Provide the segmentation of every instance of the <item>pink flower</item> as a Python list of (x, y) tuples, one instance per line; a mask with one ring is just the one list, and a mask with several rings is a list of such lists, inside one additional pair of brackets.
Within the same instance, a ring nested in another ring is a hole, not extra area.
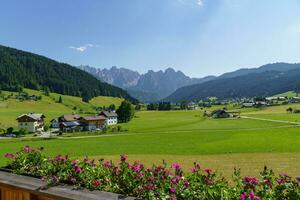
[(206, 169), (204, 170), (207, 174), (211, 174), (212, 170), (210, 169)]
[(170, 198), (170, 200), (177, 200), (177, 198), (173, 195), (171, 195)]
[(172, 184), (177, 184), (181, 179), (181, 177), (179, 176), (175, 176), (175, 177), (171, 179)]
[(240, 200), (246, 200), (247, 198), (247, 194), (245, 192), (240, 195)]
[(132, 166), (131, 169), (136, 172), (139, 172), (141, 169), (139, 165), (137, 166)]
[(154, 190), (154, 185), (152, 183), (148, 183), (150, 184), (147, 184), (145, 189), (149, 191)]
[(291, 179), (292, 177), (286, 174), (282, 174), (280, 175), (286, 179)]
[(125, 162), (127, 159), (128, 158), (127, 155), (121, 155), (121, 162)]
[(107, 161), (103, 163), (104, 166), (110, 168), (112, 166), (111, 162)]
[(253, 193), (255, 192), (250, 192), (248, 196), (251, 198), (249, 199), (256, 200), (260, 200), (260, 197), (257, 196)]
[(299, 183), (300, 181), (300, 177), (296, 177), (296, 179)]
[(172, 164), (172, 168), (173, 168), (178, 171), (181, 170), (181, 166), (177, 163), (173, 163), (175, 164)]
[(184, 182), (184, 188), (187, 189), (189, 187), (189, 183), (186, 179)]
[(77, 166), (79, 164), (77, 160), (72, 160), (71, 163), (73, 166)]
[(93, 182), (93, 186), (96, 188), (100, 186), (101, 185), (101, 181), (99, 180), (94, 180)]
[(136, 177), (140, 178), (144, 177), (144, 174), (142, 173), (140, 173), (136, 175), (138, 176)]
[(199, 171), (199, 169), (197, 168), (191, 168), (191, 172), (193, 172), (194, 173)]
[(30, 153), (31, 151), (31, 149), (27, 144), (24, 148), (24, 152), (26, 153)]
[(276, 181), (279, 185), (284, 183), (284, 179), (280, 178), (278, 179), (276, 179)]
[(148, 176), (148, 181), (151, 182), (152, 182), (156, 179), (152, 176), (150, 176), (149, 178)]
[(81, 168), (76, 166), (75, 168), (75, 172), (80, 173), (82, 172), (82, 169)]
[(59, 155), (55, 157), (55, 160), (58, 161), (66, 161), (68, 157), (66, 156)]
[(171, 188), (170, 191), (170, 193), (175, 193), (176, 192), (176, 188)]
[(15, 155), (11, 153), (7, 153), (4, 155), (6, 158), (13, 159), (15, 158)]
[(258, 179), (257, 179), (253, 177), (254, 178), (250, 177), (245, 177), (244, 180), (246, 183), (254, 184), (258, 184), (259, 183)]

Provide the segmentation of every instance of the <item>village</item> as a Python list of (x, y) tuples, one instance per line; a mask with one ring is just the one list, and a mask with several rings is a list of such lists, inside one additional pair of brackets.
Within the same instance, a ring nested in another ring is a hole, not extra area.
[[(71, 133), (83, 131), (98, 131), (102, 130), (106, 127), (116, 125), (118, 122), (118, 114), (114, 111), (103, 111), (99, 114), (94, 116), (81, 116), (77, 114), (73, 114), (63, 115), (59, 117), (52, 119), (50, 127), (52, 132), (57, 133)], [(26, 114), (23, 114), (16, 119), (18, 123), (20, 130), (23, 130), (28, 133), (41, 133), (45, 131), (45, 120), (43, 120), (47, 117), (43, 114), (30, 113)]]

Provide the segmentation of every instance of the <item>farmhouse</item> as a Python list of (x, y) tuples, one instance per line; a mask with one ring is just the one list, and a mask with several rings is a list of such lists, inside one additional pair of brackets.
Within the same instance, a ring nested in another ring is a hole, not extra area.
[(214, 118), (227, 118), (234, 117), (229, 113), (227, 112), (223, 109), (218, 109), (220, 110), (216, 110), (211, 113), (211, 117)]
[(118, 116), (116, 112), (110, 111), (102, 111), (100, 114), (100, 116), (104, 116), (106, 119), (106, 125), (116, 125), (118, 122)]
[(192, 102), (188, 104), (187, 109), (190, 110), (197, 110), (198, 109), (198, 105), (196, 103)]
[(251, 107), (252, 107), (256, 104), (252, 102), (244, 102), (242, 105), (242, 107), (246, 107), (244, 108)]
[(59, 127), (60, 131), (65, 132), (78, 132), (83, 130), (83, 129), (80, 123), (76, 121), (71, 121), (69, 122), (61, 122), (59, 125)]
[(88, 131), (97, 130), (104, 128), (106, 120), (107, 119), (103, 116), (87, 116), (79, 118), (80, 123), (83, 127), (83, 129)]
[(59, 125), (64, 122), (77, 122), (80, 117), (79, 115), (74, 114), (71, 114), (67, 115), (63, 115), (57, 118), (51, 120), (51, 127), (54, 128), (58, 128), (62, 127)]
[(38, 114), (31, 113), (27, 114), (24, 114), (20, 116), (16, 119), (18, 122), (19, 128), (22, 129), (26, 130), (26, 131), (31, 133), (40, 132), (44, 130), (44, 120), (45, 116), (42, 114)]

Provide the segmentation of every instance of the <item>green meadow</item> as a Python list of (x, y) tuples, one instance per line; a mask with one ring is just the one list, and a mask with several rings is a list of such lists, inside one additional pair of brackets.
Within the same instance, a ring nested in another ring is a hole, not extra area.
[[(121, 124), (123, 130), (128, 130), (120, 133), (108, 133), (104, 135), (87, 134), (79, 135), (74, 134), (69, 137), (54, 139), (32, 139), (24, 138), (9, 140), (0, 140), (0, 156), (7, 152), (14, 152), (26, 145), (37, 147), (44, 147), (47, 155), (67, 154), (74, 158), (81, 158), (88, 156), (96, 159), (104, 158), (117, 161), (120, 154), (128, 154), (131, 161), (140, 160), (149, 165), (153, 163), (159, 163), (163, 160), (182, 163), (185, 169), (189, 169), (194, 161), (198, 161), (205, 167), (211, 167), (218, 170), (229, 179), (234, 167), (242, 168), (244, 174), (254, 175), (267, 164), (277, 172), (285, 172), (295, 176), (300, 174), (300, 126), (287, 123), (240, 118), (234, 119), (214, 119), (203, 117), (203, 109), (195, 111), (142, 111), (136, 112), (135, 117), (128, 124)], [(113, 103), (118, 104), (122, 99), (97, 97), (87, 104), (83, 103), (75, 97), (62, 96), (63, 104), (55, 103), (58, 95), (52, 94), (48, 97), (43, 97), (41, 102), (18, 102), (14, 100), (0, 102), (0, 119), (2, 124), (15, 125), (15, 117), (22, 113), (32, 111), (43, 113), (49, 118), (72, 112), (74, 106), (88, 109)], [(258, 118), (294, 121), (300, 119), (300, 114), (290, 114), (286, 112), (286, 105), (261, 109), (243, 109), (240, 115)], [(7, 159), (1, 158), (0, 165), (5, 165)]]
[[(25, 91), (30, 95), (42, 96), (42, 100), (34, 101), (30, 100), (20, 101), (16, 99), (9, 99), (5, 101), (0, 101), (0, 127), (1, 125), (5, 128), (12, 127), (17, 127), (16, 118), (20, 115), (26, 113), (32, 112), (39, 113), (43, 113), (46, 117), (46, 123), (49, 123), (53, 118), (58, 117), (63, 114), (80, 113), (80, 111), (87, 113), (95, 113), (95, 108), (98, 107), (109, 106), (110, 104), (114, 104), (118, 107), (121, 103), (122, 99), (118, 98), (110, 97), (106, 97), (102, 96), (91, 99), (89, 103), (83, 102), (81, 98), (72, 96), (62, 95), (54, 93), (50, 93), (49, 96), (42, 95), (42, 92), (33, 90), (25, 89)], [(7, 97), (12, 92), (3, 92)], [(61, 95), (62, 99), (62, 103), (57, 103)], [(12, 93), (14, 95), (17, 93)]]

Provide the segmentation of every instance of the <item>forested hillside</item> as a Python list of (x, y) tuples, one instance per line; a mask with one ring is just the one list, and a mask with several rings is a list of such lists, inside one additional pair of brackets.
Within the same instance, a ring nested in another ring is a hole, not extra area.
[(266, 96), (270, 96), (288, 91), (293, 91), (300, 92), (300, 67), (292, 70), (286, 71), (267, 71), (260, 73), (251, 73), (246, 75), (229, 78), (220, 78), (200, 84), (197, 84), (180, 88), (171, 95), (164, 100), (174, 102), (187, 101), (195, 101), (209, 97), (216, 97), (220, 99), (238, 98), (247, 97)]
[(100, 81), (88, 73), (64, 63), (60, 63), (45, 57), (15, 49), (6, 47), (0, 45), (0, 89), (7, 90), (16, 91), (24, 87), (38, 90), (42, 89), (51, 92), (81, 97), (87, 100), (93, 97), (100, 96), (105, 96), (122, 97), (132, 101), (136, 101), (135, 99), (131, 98), (125, 90), (119, 88)]

